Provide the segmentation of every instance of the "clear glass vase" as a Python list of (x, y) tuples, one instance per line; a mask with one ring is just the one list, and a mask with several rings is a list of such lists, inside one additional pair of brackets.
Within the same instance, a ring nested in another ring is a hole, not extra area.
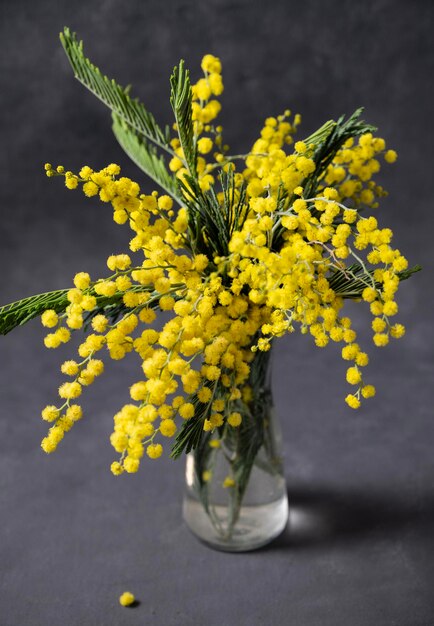
[(270, 353), (258, 352), (252, 362), (249, 384), (251, 391), (250, 398), (237, 401), (236, 411), (242, 414), (241, 426), (235, 427), (226, 425), (211, 433), (203, 433), (199, 446), (187, 455), (186, 470), (186, 490), (183, 505), (183, 517), (188, 527), (200, 540), (217, 549), (234, 552), (252, 550), (267, 544), (284, 530), (288, 519), (288, 502), (281, 455), (281, 432), (273, 409), (270, 367)]

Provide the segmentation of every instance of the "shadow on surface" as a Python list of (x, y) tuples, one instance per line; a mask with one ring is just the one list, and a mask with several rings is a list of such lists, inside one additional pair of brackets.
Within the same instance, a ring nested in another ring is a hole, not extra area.
[(417, 534), (431, 533), (434, 526), (434, 497), (430, 495), (417, 503), (404, 495), (400, 498), (387, 492), (339, 491), (321, 487), (314, 488), (288, 487), (289, 510), (289, 523), (281, 535), (263, 549), (268, 550), (278, 550), (286, 547), (293, 549), (324, 545), (346, 541), (355, 541), (369, 536), (416, 530)]

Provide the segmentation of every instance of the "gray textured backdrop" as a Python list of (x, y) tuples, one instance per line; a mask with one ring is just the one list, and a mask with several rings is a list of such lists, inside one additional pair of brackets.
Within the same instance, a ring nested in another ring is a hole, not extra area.
[[(397, 164), (384, 170), (383, 182), (391, 193), (381, 207), (381, 222), (394, 228), (397, 244), (413, 263), (423, 263), (424, 271), (401, 288), (401, 320), (408, 325), (408, 335), (385, 350), (372, 349), (371, 377), (378, 387), (378, 396), (355, 415), (343, 404), (345, 367), (336, 349), (316, 350), (305, 337), (293, 336), (279, 342), (275, 363), (275, 395), (284, 430), (288, 490), (291, 503), (290, 530), (267, 549), (245, 555), (220, 554), (200, 545), (181, 523), (182, 462), (145, 463), (137, 476), (113, 478), (107, 469), (114, 455), (108, 441), (114, 411), (127, 400), (127, 387), (136, 378), (137, 362), (115, 363), (85, 396), (86, 418), (69, 433), (55, 455), (45, 456), (38, 447), (46, 428), (38, 416), (41, 406), (55, 399), (59, 364), (69, 350), (50, 352), (42, 347), (43, 330), (36, 321), (0, 340), (2, 371), (0, 379), (0, 626), (159, 624), (166, 626), (252, 626), (272, 624), (298, 626), (432, 626), (434, 622), (434, 563), (433, 536), (434, 516), (432, 271), (433, 209), (432, 115), (434, 54), (432, 41), (434, 6), (431, 0), (325, 1), (172, 0), (2, 1), (0, 26), (1, 136), (1, 302), (69, 285), (75, 271), (88, 270), (95, 276), (104, 273), (104, 258), (124, 248), (129, 234), (113, 223), (105, 207), (64, 189), (60, 180), (48, 181), (40, 168), (47, 161), (74, 169), (85, 163), (98, 167), (119, 161), (130, 175), (137, 176), (111, 136), (108, 112), (75, 81), (56, 35), (65, 24), (78, 32), (94, 62), (125, 84), (130, 83), (161, 122), (169, 121), (168, 75), (181, 56), (195, 72), (203, 53), (212, 52), (223, 58), (225, 85), (223, 121), (233, 152), (247, 150), (264, 117), (287, 108), (303, 113), (303, 134), (308, 134), (327, 119), (365, 105), (366, 116), (400, 155)], [(117, 596), (129, 588), (141, 602), (129, 611), (117, 605)], [(356, 320), (366, 327), (369, 317), (356, 309)]]

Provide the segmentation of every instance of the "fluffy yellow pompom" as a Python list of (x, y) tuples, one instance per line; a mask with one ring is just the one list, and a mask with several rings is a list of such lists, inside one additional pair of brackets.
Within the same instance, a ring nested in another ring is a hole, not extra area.
[(135, 602), (135, 597), (131, 592), (125, 591), (119, 598), (119, 603), (123, 606), (125, 607), (130, 606)]

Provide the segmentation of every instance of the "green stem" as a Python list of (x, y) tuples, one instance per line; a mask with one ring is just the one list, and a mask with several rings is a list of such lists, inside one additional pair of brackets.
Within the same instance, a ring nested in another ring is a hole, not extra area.
[[(221, 433), (221, 447), (210, 451), (209, 441), (211, 437), (205, 437), (195, 452), (197, 487), (198, 496), (217, 534), (225, 541), (230, 541), (240, 516), (244, 496), (247, 489), (252, 470), (255, 464), (262, 468), (265, 463), (257, 463), (259, 450), (263, 445), (274, 467), (265, 470), (272, 474), (277, 472), (277, 458), (272, 440), (273, 436), (271, 421), (269, 413), (271, 409), (271, 393), (268, 379), (269, 353), (258, 352), (251, 364), (249, 384), (253, 392), (253, 399), (247, 403), (241, 400), (234, 402), (236, 409), (244, 416), (240, 427), (233, 428), (226, 423)], [(229, 475), (234, 479), (235, 484), (227, 489), (227, 503), (225, 520), (217, 514), (218, 503), (212, 503), (212, 491), (216, 480), (222, 480), (215, 468), (219, 459), (228, 466)], [(206, 481), (201, 479), (204, 470), (211, 472), (211, 477)]]

